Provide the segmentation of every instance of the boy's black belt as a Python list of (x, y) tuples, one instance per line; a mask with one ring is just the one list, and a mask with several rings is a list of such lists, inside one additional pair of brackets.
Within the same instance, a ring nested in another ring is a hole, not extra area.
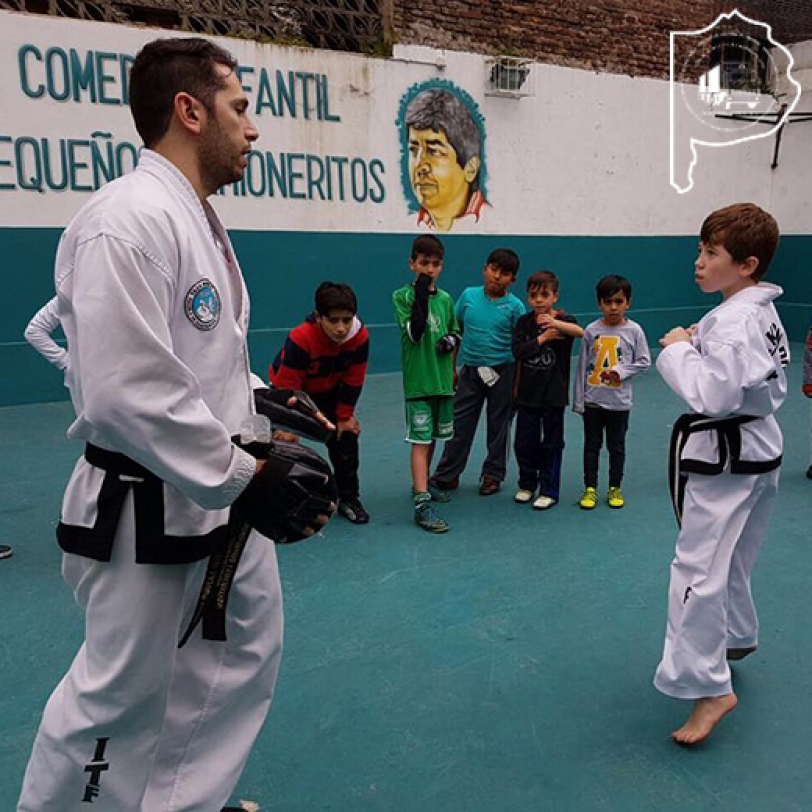
[[(761, 418), (755, 416), (741, 415), (716, 418), (696, 413), (682, 414), (675, 423), (671, 435), (669, 453), (669, 489), (677, 523), (681, 527), (685, 491), (689, 473), (709, 475), (720, 475), (728, 466), (730, 473), (743, 475), (767, 473), (780, 467), (783, 458), (780, 454), (776, 459), (764, 461), (741, 461), (741, 437), (740, 426)], [(681, 460), (682, 453), (690, 436), (701, 431), (716, 431), (718, 440), (718, 460), (714, 462), (690, 459)]]

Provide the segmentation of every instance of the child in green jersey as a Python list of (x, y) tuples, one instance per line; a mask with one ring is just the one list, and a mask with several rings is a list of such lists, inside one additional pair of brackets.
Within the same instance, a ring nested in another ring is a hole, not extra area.
[(433, 508), (431, 500), (448, 501), (448, 497), (440, 492), (431, 492), (429, 488), (429, 470), (436, 440), (446, 440), (453, 434), (454, 357), (460, 338), (452, 296), (436, 287), (436, 281), (443, 269), (444, 247), (441, 241), (432, 235), (423, 235), (414, 239), (409, 266), (415, 275), (415, 280), (392, 293), (396, 319), (401, 332), (401, 349), (407, 425), (406, 441), (411, 444), (411, 465), (414, 505), (414, 520), (421, 528), (434, 533), (447, 532), (449, 525)]

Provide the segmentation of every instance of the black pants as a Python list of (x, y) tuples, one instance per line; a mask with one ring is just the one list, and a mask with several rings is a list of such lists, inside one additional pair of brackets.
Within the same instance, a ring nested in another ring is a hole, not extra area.
[(518, 488), (534, 492), (538, 487), (540, 495), (547, 496), (557, 501), (560, 497), (560, 485), (563, 451), (565, 446), (564, 435), (564, 407), (552, 408), (531, 409), (519, 406), (516, 413), (516, 427), (514, 447), (519, 470)]
[(623, 478), (625, 461), (625, 438), (628, 427), (629, 411), (615, 411), (587, 405), (583, 413), (584, 431), (584, 450), (583, 454), (585, 487), (597, 488), (598, 484), (599, 458), (605, 431), (607, 448), (609, 453), (609, 487), (620, 487)]
[[(333, 468), (340, 501), (345, 501), (357, 499), (359, 495), (359, 480), (358, 476), (359, 460), (359, 448), (358, 435), (345, 430), (339, 439), (334, 435), (332, 439), (326, 443), (328, 455)], [(336, 399), (327, 395), (312, 396), (318, 407), (330, 421), (337, 424), (336, 405)]]

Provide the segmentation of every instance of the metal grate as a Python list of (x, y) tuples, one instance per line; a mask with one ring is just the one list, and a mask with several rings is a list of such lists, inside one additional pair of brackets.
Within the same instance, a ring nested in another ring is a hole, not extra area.
[(535, 94), (532, 66), (532, 60), (523, 57), (503, 56), (485, 58), (486, 80), (486, 95), (520, 98)]
[(260, 0), (0, 0), (0, 9), (105, 22), (139, 24), (211, 35), (230, 36), (295, 45), (384, 55), (391, 49), (392, 0), (289, 0), (285, 2), (264, 2)]

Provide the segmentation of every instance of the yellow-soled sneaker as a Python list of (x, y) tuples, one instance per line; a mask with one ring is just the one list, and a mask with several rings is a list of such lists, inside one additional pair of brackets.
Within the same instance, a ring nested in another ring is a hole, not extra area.
[(607, 496), (607, 502), (610, 508), (619, 509), (624, 507), (625, 501), (622, 493), (620, 487), (610, 487)]
[(586, 510), (590, 510), (595, 508), (598, 502), (598, 496), (596, 488), (587, 487), (584, 492), (579, 502), (580, 507)]

